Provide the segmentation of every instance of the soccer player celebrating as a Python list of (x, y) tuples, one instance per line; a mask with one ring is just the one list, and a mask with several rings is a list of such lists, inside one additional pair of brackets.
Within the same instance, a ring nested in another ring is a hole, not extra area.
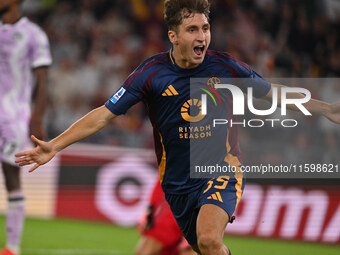
[[(240, 200), (245, 183), (242, 172), (237, 172), (233, 175), (210, 179), (198, 178), (190, 178), (190, 138), (196, 136), (189, 133), (182, 133), (191, 130), (190, 122), (196, 122), (200, 119), (205, 120), (202, 116), (191, 116), (190, 106), (195, 105), (199, 101), (190, 99), (190, 78), (222, 77), (227, 78), (248, 78), (242, 89), (252, 88), (254, 96), (272, 101), (272, 89), (281, 91), (281, 85), (271, 84), (264, 80), (247, 65), (236, 60), (227, 53), (213, 51), (208, 49), (211, 40), (209, 18), (208, 19), (210, 5), (208, 0), (165, 0), (165, 21), (169, 27), (168, 35), (173, 47), (167, 52), (156, 55), (143, 62), (127, 79), (119, 90), (102, 106), (92, 111), (76, 122), (63, 133), (49, 142), (41, 141), (34, 136), (30, 137), (38, 145), (34, 149), (16, 154), (20, 166), (34, 164), (29, 171), (33, 171), (50, 160), (62, 149), (99, 131), (114, 118), (118, 115), (124, 114), (131, 106), (142, 99), (147, 105), (154, 130), (155, 147), (158, 160), (161, 185), (172, 212), (182, 232), (189, 243), (196, 252), (206, 255), (215, 255), (230, 254), (229, 250), (223, 243), (223, 235), (228, 222), (232, 221), (234, 211)], [(222, 125), (213, 129), (220, 134), (219, 140), (225, 147), (225, 154), (220, 159), (224, 164), (239, 168), (241, 163), (236, 129)], [(303, 105), (310, 112), (323, 115), (336, 123), (340, 123), (340, 103), (330, 104), (312, 99)], [(202, 155), (209, 154), (214, 147), (207, 146), (202, 148)], [(291, 93), (291, 98), (304, 98), (304, 94), (296, 93)], [(204, 144), (208, 137), (199, 137)], [(231, 104), (224, 104), (222, 110), (228, 108)], [(290, 105), (289, 109), (298, 110), (296, 106)]]
[[(15, 163), (14, 151), (23, 150), (26, 142), (28, 142), (29, 132), (42, 139), (44, 138), (44, 130), (42, 124), (43, 115), (46, 107), (47, 97), (47, 91), (46, 87), (47, 77), (47, 68), (51, 63), (51, 59), (48, 40), (46, 35), (41, 29), (26, 18), (21, 16), (20, 8), (21, 0), (0, 0), (0, 15), (1, 19), (0, 28), (0, 160), (5, 179), (5, 183), (8, 194), (8, 207), (6, 223), (6, 231), (7, 239), (6, 248), (0, 252), (1, 255), (8, 255), (19, 254), (21, 238), (25, 214), (25, 204), (23, 191), (21, 186), (19, 168)], [(32, 98), (34, 98), (34, 109), (30, 110)], [(36, 80), (36, 87), (33, 86), (32, 80)]]

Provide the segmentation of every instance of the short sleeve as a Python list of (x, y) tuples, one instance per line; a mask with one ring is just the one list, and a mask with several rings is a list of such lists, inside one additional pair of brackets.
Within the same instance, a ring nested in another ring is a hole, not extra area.
[(49, 42), (47, 36), (44, 31), (39, 28), (40, 27), (35, 27), (33, 30), (32, 34), (31, 45), (31, 64), (32, 68), (36, 68), (42, 66), (48, 66), (52, 64), (52, 60), (51, 55)]
[(140, 66), (132, 73), (128, 77), (118, 91), (114, 93), (111, 97), (104, 105), (113, 113), (117, 115), (125, 114), (129, 108), (140, 101), (143, 97), (145, 93), (145, 73), (143, 73), (143, 68)]
[(248, 88), (250, 87), (253, 88), (253, 93), (254, 97), (259, 98), (266, 96), (268, 92), (269, 92), (271, 87), (271, 83), (270, 83), (261, 77), (261, 76), (251, 69), (250, 70), (249, 75), (249, 79), (246, 79), (244, 83), (243, 83), (247, 89)]
[(110, 111), (116, 115), (118, 115), (125, 114), (129, 108), (135, 104), (140, 101), (140, 97), (139, 97), (132, 93), (130, 89), (124, 88), (124, 84), (116, 93), (112, 95), (110, 99), (105, 103), (105, 105)]
[(241, 85), (242, 91), (246, 92), (248, 88), (252, 88), (254, 97), (259, 98), (266, 96), (269, 91), (270, 91), (271, 85), (269, 82), (264, 79), (249, 66), (248, 65), (244, 63), (239, 61), (235, 61), (235, 67), (236, 71), (241, 79), (242, 79)]
[(125, 114), (130, 107), (142, 100), (146, 100), (150, 99), (150, 89), (153, 77), (160, 69), (156, 66), (157, 60), (155, 60), (156, 55), (151, 57), (146, 60), (140, 65), (131, 73), (117, 92), (113, 94), (109, 100), (104, 104), (113, 114), (118, 115)]

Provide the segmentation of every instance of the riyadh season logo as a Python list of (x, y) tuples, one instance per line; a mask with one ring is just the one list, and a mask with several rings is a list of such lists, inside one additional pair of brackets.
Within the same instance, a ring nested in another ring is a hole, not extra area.
[[(212, 127), (216, 127), (218, 125), (228, 125), (232, 127), (236, 125), (246, 127), (263, 127), (267, 122), (272, 128), (279, 124), (283, 127), (295, 127), (298, 125), (298, 121), (294, 119), (264, 119), (263, 116), (268, 116), (272, 114), (280, 107), (282, 116), (287, 116), (287, 109), (289, 105), (294, 105), (296, 110), (307, 116), (313, 115), (305, 108), (303, 104), (308, 102), (311, 98), (311, 94), (310, 91), (304, 88), (294, 87), (282, 87), (281, 89), (280, 98), (278, 88), (272, 86), (272, 100), (270, 108), (265, 110), (256, 109), (254, 105), (253, 92), (253, 88), (248, 87), (246, 97), (248, 110), (253, 114), (262, 118), (246, 120), (244, 119), (235, 121), (231, 118), (227, 119), (217, 118), (213, 119)], [(190, 99), (182, 106), (181, 113), (184, 119), (191, 122), (196, 122), (202, 120), (208, 113), (208, 107), (207, 98), (209, 95), (216, 107), (225, 107), (217, 91), (218, 90), (220, 94), (229, 91), (231, 95), (232, 99), (233, 110), (232, 114), (235, 116), (245, 116), (245, 96), (242, 90), (235, 85), (229, 84), (214, 84), (210, 89), (202, 88), (200, 89), (205, 93), (201, 94), (201, 99)], [(298, 93), (303, 96), (300, 98), (289, 98), (288, 93)], [(192, 107), (196, 107), (197, 111), (192, 111)], [(190, 109), (190, 115), (189, 112), (189, 107)]]
[(202, 109), (202, 102), (204, 102), (205, 104), (205, 109), (206, 109), (206, 95), (209, 95), (212, 100), (213, 101), (215, 106), (221, 105), (222, 108), (223, 104), (222, 101), (218, 93), (214, 87), (217, 84), (221, 83), (221, 81), (219, 77), (213, 76), (207, 81), (207, 83), (204, 88), (199, 89), (205, 93), (203, 94), (205, 97), (204, 99), (205, 101), (197, 99), (190, 99), (188, 100), (182, 105), (181, 110), (181, 115), (183, 119), (189, 122), (197, 122), (203, 119), (206, 115), (206, 111), (204, 115)]

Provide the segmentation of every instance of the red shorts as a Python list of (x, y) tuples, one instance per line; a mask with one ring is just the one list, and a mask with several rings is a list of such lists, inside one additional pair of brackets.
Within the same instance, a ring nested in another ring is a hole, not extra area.
[[(150, 211), (143, 215), (140, 222), (139, 227), (142, 236), (150, 237), (160, 242), (163, 246), (162, 255), (177, 255), (179, 251), (184, 250), (190, 248), (190, 246), (185, 239), (181, 231), (178, 226), (176, 221), (170, 209), (169, 205), (166, 201), (159, 180), (155, 184), (150, 200), (150, 205), (153, 207), (151, 215)], [(151, 226), (150, 223), (150, 219), (151, 221)]]
[(159, 204), (155, 209), (154, 207), (153, 222), (152, 227), (148, 229), (141, 234), (144, 236), (148, 236), (153, 238), (160, 242), (166, 249), (170, 249), (173, 247), (177, 247), (181, 241), (182, 236), (183, 237), (182, 233), (179, 228), (167, 202), (165, 200)]

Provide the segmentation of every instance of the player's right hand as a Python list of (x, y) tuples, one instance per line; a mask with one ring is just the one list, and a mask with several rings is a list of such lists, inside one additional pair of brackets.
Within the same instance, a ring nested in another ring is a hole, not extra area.
[(57, 151), (54, 151), (52, 146), (50, 143), (40, 140), (33, 135), (32, 134), (31, 139), (37, 146), (34, 149), (22, 152), (16, 153), (15, 156), (18, 157), (15, 161), (19, 166), (23, 166), (27, 165), (34, 164), (29, 170), (29, 172), (31, 172), (35, 170), (35, 169), (51, 160), (55, 155)]

